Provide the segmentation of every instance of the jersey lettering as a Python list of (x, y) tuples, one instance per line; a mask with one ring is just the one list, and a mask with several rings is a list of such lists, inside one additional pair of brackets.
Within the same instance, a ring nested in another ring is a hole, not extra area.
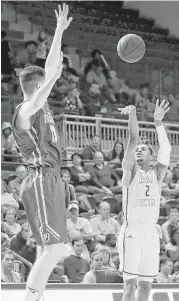
[(156, 204), (155, 200), (153, 199), (139, 199), (138, 202), (138, 206), (145, 206), (145, 207), (147, 206), (152, 207), (150, 206), (155, 206)]
[(148, 176), (144, 177), (143, 175), (140, 175), (139, 182), (142, 183), (152, 183), (152, 178)]
[(50, 128), (52, 135), (52, 141), (53, 143), (57, 143), (57, 133), (54, 125), (50, 124)]
[(14, 124), (15, 119), (18, 113), (21, 105), (16, 109), (12, 123), (13, 131), (15, 139), (18, 145), (19, 150), (29, 166), (37, 167), (38, 166), (50, 166), (55, 167), (61, 163), (60, 141), (59, 140), (58, 135), (52, 115), (48, 108), (48, 105), (46, 105), (35, 114), (32, 117), (31, 122), (32, 126), (30, 130), (31, 131), (20, 133), (15, 129)]
[(149, 193), (150, 186), (148, 185), (146, 185), (146, 194), (144, 195), (149, 196), (150, 196)]
[(45, 123), (50, 123), (54, 124), (54, 122), (53, 117), (49, 114), (44, 114)]
[(157, 179), (155, 171), (151, 170), (149, 172), (145, 173), (139, 170), (138, 170), (136, 174), (127, 191), (124, 190), (123, 196), (124, 200), (123, 202), (124, 214), (125, 217), (128, 222), (134, 222), (142, 224), (153, 224), (157, 222), (159, 215), (160, 197), (160, 193)]

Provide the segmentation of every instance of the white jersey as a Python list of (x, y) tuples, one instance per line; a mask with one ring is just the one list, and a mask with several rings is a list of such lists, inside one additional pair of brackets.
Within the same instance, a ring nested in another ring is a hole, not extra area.
[(159, 217), (160, 203), (160, 193), (161, 195), (160, 189), (155, 171), (151, 169), (146, 173), (142, 170), (138, 169), (131, 183), (128, 188), (123, 187), (123, 206), (124, 218), (125, 222), (133, 223), (144, 224), (148, 225), (157, 223)]

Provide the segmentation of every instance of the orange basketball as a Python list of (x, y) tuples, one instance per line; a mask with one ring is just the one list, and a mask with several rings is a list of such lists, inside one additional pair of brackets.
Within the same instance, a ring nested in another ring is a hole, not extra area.
[(143, 57), (145, 53), (145, 44), (142, 38), (137, 35), (133, 34), (127, 34), (120, 39), (117, 45), (117, 52), (120, 58), (124, 61), (128, 63), (135, 63), (141, 60)]

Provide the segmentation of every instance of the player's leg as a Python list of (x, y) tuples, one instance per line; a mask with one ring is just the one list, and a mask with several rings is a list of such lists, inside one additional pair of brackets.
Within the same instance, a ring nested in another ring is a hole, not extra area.
[(123, 226), (120, 233), (118, 241), (118, 247), (120, 262), (120, 269), (123, 273), (124, 285), (124, 291), (122, 301), (134, 301), (137, 281), (138, 276), (138, 272), (140, 260), (140, 246), (139, 241), (140, 233), (136, 231), (133, 227), (129, 227)]
[(39, 300), (44, 290), (49, 277), (52, 271), (60, 259), (67, 256), (67, 248), (63, 242), (66, 240), (67, 235), (65, 231), (66, 227), (65, 189), (64, 184), (59, 176), (52, 175), (43, 176), (41, 174), (33, 178), (30, 183), (27, 183), (27, 187), (24, 191), (23, 197), (28, 220), (35, 239), (40, 246), (40, 238), (44, 245), (44, 249), (40, 257), (36, 261), (29, 275), (27, 282), (27, 286), (25, 298), (25, 301), (35, 301)]
[(151, 290), (152, 284), (152, 280), (147, 281), (145, 280), (146, 281), (139, 280), (137, 284), (137, 290), (136, 297), (135, 301), (149, 301), (149, 298)]
[(137, 278), (135, 277), (136, 278), (128, 279), (124, 279), (124, 290), (123, 294), (122, 301), (134, 301), (135, 297), (135, 295), (137, 284)]
[(151, 290), (151, 285), (153, 281), (154, 277), (156, 277), (158, 273), (159, 267), (159, 259), (160, 245), (159, 234), (155, 226), (150, 227), (152, 228), (146, 229), (142, 234), (143, 247), (142, 251), (141, 260), (139, 268), (139, 276), (138, 281), (137, 292), (136, 301), (149, 301), (149, 298)]
[(66, 247), (64, 243), (58, 243), (60, 244), (49, 245), (44, 247), (44, 250), (42, 254), (37, 260), (34, 265), (29, 275), (26, 286), (26, 293), (24, 301), (35, 301), (39, 300), (43, 293), (45, 289), (46, 284), (51, 273), (55, 267), (62, 257), (66, 257), (67, 255), (67, 251)]

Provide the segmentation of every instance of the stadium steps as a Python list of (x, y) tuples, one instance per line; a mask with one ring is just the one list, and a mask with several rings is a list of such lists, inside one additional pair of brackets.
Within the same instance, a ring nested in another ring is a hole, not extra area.
[(9, 39), (24, 40), (24, 31), (9, 30), (7, 33)]
[(27, 32), (25, 33), (24, 34), (24, 40), (25, 42), (30, 41), (36, 41), (37, 40), (38, 32), (36, 34), (32, 34), (32, 33)]
[[(21, 19), (23, 13), (31, 17), (31, 18), (32, 23), (41, 24), (43, 27), (46, 26), (48, 31), (49, 27), (54, 27), (56, 21), (51, 18), (51, 16), (56, 4), (54, 3), (48, 3), (48, 7), (42, 2), (33, 2), (33, 4), (27, 2), (27, 4), (25, 8), (23, 4), (24, 3), (16, 2), (15, 3), (14, 7), (17, 15), (17, 19), (19, 19), (17, 14), (21, 14)], [(149, 33), (155, 32), (159, 33), (158, 32), (160, 29), (160, 33), (159, 35), (168, 37), (168, 29), (164, 28), (160, 28), (155, 26), (153, 32), (153, 28), (155, 21), (152, 19), (148, 19), (140, 17), (139, 16), (139, 11), (135, 11), (130, 9), (123, 9), (118, 12), (122, 18), (122, 16), (127, 19), (126, 20), (131, 26), (131, 30), (133, 27), (133, 22), (143, 25), (145, 33), (146, 31), (147, 33), (147, 28)], [(76, 20), (75, 19), (79, 19), (79, 13), (76, 13), (76, 10), (74, 9), (73, 5), (70, 4), (71, 8), (69, 9), (74, 13), (74, 21)], [(46, 18), (45, 18), (41, 16), (41, 12), (42, 10), (46, 12), (45, 13)], [(88, 14), (88, 11), (85, 10), (85, 14), (84, 12), (85, 18)], [(80, 16), (83, 17), (83, 15)], [(103, 12), (106, 13), (108, 12)]]
[[(20, 20), (22, 21), (18, 21), (18, 23), (11, 23), (9, 26), (9, 30), (18, 31), (16, 32), (30, 33), (31, 29), (31, 21), (30, 23), (27, 19), (26, 21), (24, 20)], [(24, 39), (24, 36), (23, 37)]]
[(2, 11), (1, 16), (1, 20), (4, 21), (8, 21), (9, 23), (17, 21), (16, 20), (16, 16), (15, 11), (13, 12), (9, 12), (3, 13)]
[(5, 20), (2, 20), (1, 23), (1, 30), (8, 31), (9, 29), (9, 22)]
[(10, 122), (12, 121), (12, 114), (11, 107), (9, 103), (8, 98), (6, 97), (1, 96), (1, 122), (7, 121)]

